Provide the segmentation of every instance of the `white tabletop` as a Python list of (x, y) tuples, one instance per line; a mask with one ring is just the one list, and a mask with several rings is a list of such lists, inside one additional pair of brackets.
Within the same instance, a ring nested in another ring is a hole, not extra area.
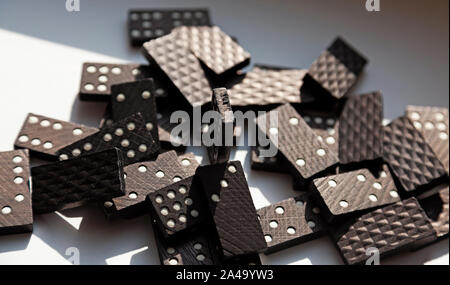
[[(448, 106), (449, 83), (448, 52), (448, 1), (440, 1), (432, 7), (425, 6), (422, 1), (398, 1), (394, 4), (382, 0), (382, 11), (377, 14), (367, 13), (361, 1), (310, 1), (284, 0), (282, 5), (270, 0), (188, 1), (162, 1), (153, 1), (150, 7), (209, 6), (212, 12), (212, 20), (230, 34), (237, 37), (242, 45), (252, 53), (253, 62), (307, 68), (336, 35), (342, 35), (369, 57), (371, 61), (361, 81), (355, 88), (355, 93), (381, 89), (385, 95), (385, 116), (391, 118), (401, 115), (406, 104)], [(1, 0), (0, 8), (0, 151), (10, 150), (27, 113), (32, 112), (60, 119), (97, 126), (105, 107), (104, 103), (80, 102), (77, 97), (82, 63), (86, 61), (115, 62), (146, 62), (139, 52), (128, 47), (126, 31), (127, 8), (149, 7), (148, 1), (81, 1), (81, 12), (67, 13), (63, 1), (33, 1)], [(159, 264), (158, 256), (148, 215), (132, 220), (107, 221), (95, 206), (88, 206), (58, 213), (36, 216), (33, 235), (0, 236), (0, 264), (69, 264), (70, 248), (75, 247), (80, 251), (81, 264)], [(250, 158), (247, 148), (238, 148), (231, 157), (243, 163), (255, 205), (259, 208), (295, 195), (290, 177), (286, 175), (262, 173), (250, 170)], [(325, 237), (267, 256), (261, 255), (264, 264), (342, 264), (342, 260), (330, 239)], [(383, 264), (449, 264), (448, 243), (447, 239), (413, 253), (406, 253), (383, 260)], [(201, 161), (204, 151), (196, 151), (197, 159)]]

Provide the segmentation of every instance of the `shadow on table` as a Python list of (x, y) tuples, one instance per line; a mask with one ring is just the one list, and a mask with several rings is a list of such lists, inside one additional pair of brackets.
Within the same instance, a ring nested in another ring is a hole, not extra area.
[[(36, 220), (36, 230), (34, 234), (59, 253), (62, 257), (67, 258), (71, 257), (65, 252), (70, 248), (75, 248), (79, 250), (80, 256), (80, 264), (107, 264), (106, 260), (146, 246), (153, 241), (153, 237), (149, 217), (145, 216), (130, 220), (119, 220), (107, 221), (96, 205), (91, 205), (74, 209), (63, 211), (60, 214), (54, 213), (38, 216)], [(143, 257), (134, 262), (145, 264), (151, 263), (153, 260), (147, 260)], [(76, 218), (82, 219), (80, 223)]]
[(343, 264), (338, 252), (328, 237), (322, 237), (322, 238), (304, 243), (278, 252), (272, 254), (267, 256), (261, 255), (262, 263), (268, 265), (284, 265), (288, 264), (307, 265), (320, 265)]
[(13, 251), (23, 250), (27, 248), (30, 241), (31, 235), (31, 233), (27, 233), (23, 234), (19, 234), (7, 235), (0, 236), (0, 253), (8, 252)]
[[(130, 265), (160, 265), (157, 248), (154, 242), (153, 242), (148, 245), (148, 248), (143, 251), (140, 252), (133, 255), (130, 261)], [(152, 241), (154, 240), (152, 237)]]
[(88, 102), (80, 100), (78, 94), (76, 94), (72, 106), (70, 118), (71, 122), (82, 124), (93, 127), (99, 127), (100, 122), (105, 112), (107, 103), (105, 102)]

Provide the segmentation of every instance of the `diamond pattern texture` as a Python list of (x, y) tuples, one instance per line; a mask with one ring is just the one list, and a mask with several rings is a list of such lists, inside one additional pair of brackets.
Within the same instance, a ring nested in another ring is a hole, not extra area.
[(373, 211), (332, 230), (332, 235), (346, 264), (364, 264), (370, 255), (366, 255), (366, 251), (370, 248), (378, 248), (381, 257), (392, 254), (398, 251), (414, 247), (416, 244), (428, 239), (432, 240), (435, 233), (429, 220), (415, 198), (411, 198)]
[(383, 135), (382, 127), (383, 113), (383, 99), (381, 93), (377, 92), (366, 94), (360, 96), (350, 97), (347, 101), (341, 114), (339, 121), (340, 122), (339, 129), (339, 161), (343, 164), (353, 163), (378, 159), (382, 157), (383, 149), (383, 143), (382, 139)]
[(326, 229), (325, 225), (317, 214), (319, 210), (311, 203), (308, 193), (295, 198), (291, 198), (257, 210), (260, 220), (261, 226), (265, 235), (268, 249), (265, 253), (272, 253), (278, 250), (284, 249), (319, 237), (326, 233)]
[(40, 214), (77, 207), (91, 202), (104, 200), (123, 195), (125, 186), (123, 170), (123, 162), (121, 152), (117, 149), (111, 149), (109, 150), (64, 161), (32, 168), (32, 180), (33, 190), (32, 194), (33, 208), (34, 212)]
[(198, 168), (199, 177), (208, 202), (209, 208), (216, 226), (223, 254), (225, 258), (236, 256), (262, 252), (266, 247), (261, 226), (258, 220), (257, 215), (250, 193), (241, 163), (237, 161), (232, 162), (205, 166)]
[(307, 72), (307, 70), (295, 69), (274, 69), (255, 67), (253, 69), (245, 74), (245, 78), (230, 89), (230, 99), (233, 106), (263, 105), (293, 103), (301, 103), (300, 90), (303, 83), (303, 78)]
[[(268, 137), (287, 161), (291, 172), (297, 180), (301, 181), (312, 178), (314, 176), (338, 163), (338, 159), (336, 154), (332, 152), (324, 142), (318, 138), (316, 134), (290, 104), (286, 104), (275, 109), (262, 117), (258, 117), (258, 123), (259, 127)], [(260, 122), (261, 119), (266, 122), (265, 129), (262, 129)], [(276, 128), (274, 118), (278, 118), (278, 123)]]
[(331, 213), (335, 216), (380, 206), (397, 202), (400, 200), (395, 184), (388, 167), (385, 164), (378, 178), (373, 175), (369, 170), (363, 169), (346, 173), (320, 178), (314, 180), (314, 185)]
[(413, 191), (422, 186), (424, 186), (446, 175), (446, 172), (442, 164), (438, 159), (435, 154), (422, 135), (414, 126), (412, 122), (406, 117), (401, 117), (396, 119), (384, 128), (384, 159), (390, 166), (401, 184), (406, 191)]
[(18, 148), (26, 148), (38, 154), (53, 158), (57, 157), (57, 151), (98, 131), (98, 129), (59, 120), (47, 117), (29, 113), (15, 142), (14, 146)]
[(413, 106), (407, 106), (406, 115), (412, 120), (414, 125), (423, 135), (426, 142), (428, 143), (444, 166), (449, 175), (449, 115), (448, 108)]
[(319, 57), (316, 61), (315, 60), (307, 73), (335, 98), (339, 99), (346, 95), (348, 91), (352, 88), (356, 81), (356, 75), (352, 72), (341, 62), (334, 55), (327, 51), (324, 51)]
[(143, 46), (145, 50), (145, 54), (150, 61), (156, 63), (190, 104), (194, 106), (202, 105), (210, 100), (212, 89), (200, 64), (199, 60), (191, 52), (187, 43), (178, 39), (176, 34), (172, 33), (171, 34), (145, 43)]
[(77, 157), (78, 156), (98, 152), (116, 147), (123, 151), (124, 161), (124, 165), (128, 165), (133, 163), (151, 158), (157, 154), (160, 148), (158, 143), (155, 142), (151, 134), (147, 129), (141, 114), (136, 114), (117, 122), (109, 126), (106, 126), (99, 131), (62, 149), (58, 153), (60, 159)]
[(194, 55), (199, 59), (211, 70), (217, 75), (221, 75), (223, 73), (241, 69), (250, 63), (250, 54), (246, 51), (229, 36), (222, 31), (219, 27), (215, 26), (211, 27), (206, 26), (188, 27), (185, 26), (174, 29), (173, 32), (177, 34), (180, 40), (187, 42)]
[[(29, 164), (29, 157), (28, 150), (14, 150), (16, 151), (0, 152), (0, 235), (31, 232), (33, 228), (33, 216), (31, 204), (31, 196), (29, 186), (29, 179), (30, 175)], [(2, 213), (8, 209), (10, 209), (10, 213)]]

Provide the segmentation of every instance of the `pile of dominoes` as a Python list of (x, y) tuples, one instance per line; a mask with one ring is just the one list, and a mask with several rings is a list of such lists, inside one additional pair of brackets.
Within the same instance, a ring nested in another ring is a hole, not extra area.
[[(161, 265), (230, 264), (261, 264), (259, 253), (269, 254), (326, 235), (331, 237), (346, 264), (365, 264), (369, 250), (377, 249), (382, 257), (421, 248), (449, 236), (449, 116), (447, 108), (408, 106), (404, 115), (387, 123), (383, 116), (383, 95), (378, 91), (355, 95), (351, 91), (369, 61), (342, 38), (336, 38), (308, 69), (285, 68), (258, 64), (246, 72), (241, 71), (250, 63), (250, 54), (237, 41), (212, 24), (207, 9), (184, 10), (130, 10), (128, 14), (129, 35), (131, 46), (140, 47), (149, 64), (83, 63), (79, 100), (107, 102), (104, 118), (95, 128), (30, 113), (26, 118), (15, 142), (15, 151), (0, 152), (0, 235), (32, 232), (34, 216), (77, 207), (95, 202), (113, 224), (115, 219), (127, 219), (150, 214), (149, 227), (153, 226)], [(229, 161), (231, 146), (213, 145), (207, 147), (209, 162), (200, 166), (194, 155), (181, 145), (174, 146), (171, 131), (176, 124), (170, 123), (170, 114), (175, 110), (192, 111), (195, 106), (203, 111), (214, 110), (220, 113), (219, 131), (235, 124), (233, 110), (266, 110), (265, 117), (278, 116), (277, 128), (259, 126), (259, 130), (277, 147), (276, 157), (262, 157), (262, 145), (252, 147), (251, 162), (253, 171), (279, 172), (291, 175), (299, 195), (257, 210), (252, 200), (242, 165), (239, 161)], [(48, 163), (30, 168), (30, 158), (45, 159)]]

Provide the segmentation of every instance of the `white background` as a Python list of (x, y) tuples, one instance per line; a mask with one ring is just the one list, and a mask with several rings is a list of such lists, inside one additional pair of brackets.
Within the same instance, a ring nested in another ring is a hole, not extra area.
[[(355, 88), (356, 93), (380, 89), (385, 93), (385, 117), (393, 118), (402, 114), (406, 104), (448, 106), (448, 1), (435, 1), (436, 5), (428, 6), (421, 1), (382, 1), (382, 11), (377, 14), (370, 14), (364, 10), (363, 1), (274, 1), (268, 0), (228, 1), (121, 1), (81, 0), (81, 13), (66, 13), (63, 1), (25, 1), (1, 0), (0, 8), (0, 151), (10, 150), (27, 113), (32, 112), (60, 119), (97, 126), (105, 107), (103, 103), (78, 102), (77, 95), (82, 63), (86, 61), (121, 62), (127, 61), (146, 62), (139, 52), (128, 47), (126, 32), (126, 9), (139, 7), (210, 6), (212, 13), (212, 20), (230, 34), (237, 37), (243, 46), (251, 52), (254, 62), (306, 68), (336, 35), (342, 35), (367, 55), (371, 61), (361, 81)], [(80, 251), (82, 264), (159, 264), (148, 216), (131, 220), (107, 221), (96, 207), (91, 206), (35, 217), (35, 232), (31, 235), (0, 236), (0, 264), (68, 264), (66, 250), (76, 246)], [(290, 177), (286, 175), (268, 174), (250, 170), (247, 148), (235, 150), (232, 157), (243, 162), (256, 208), (259, 208), (295, 195)], [(342, 264), (341, 260), (331, 241), (325, 237), (262, 258), (263, 264)], [(407, 253), (384, 260), (383, 264), (449, 264), (448, 239), (416, 252)], [(197, 153), (200, 162), (204, 152)]]

